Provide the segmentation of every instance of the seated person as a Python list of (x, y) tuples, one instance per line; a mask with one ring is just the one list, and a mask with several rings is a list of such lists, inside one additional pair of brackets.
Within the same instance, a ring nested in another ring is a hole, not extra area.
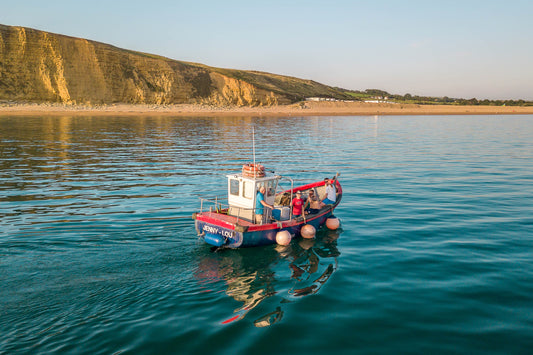
[(321, 208), (325, 206), (324, 202), (319, 201), (317, 197), (315, 195), (313, 190), (309, 190), (309, 197), (306, 206), (306, 212), (310, 214), (313, 214), (318, 213)]
[(304, 210), (307, 214), (310, 207), (310, 205), (311, 197), (314, 196), (314, 191), (309, 189), (307, 198), (304, 199)]

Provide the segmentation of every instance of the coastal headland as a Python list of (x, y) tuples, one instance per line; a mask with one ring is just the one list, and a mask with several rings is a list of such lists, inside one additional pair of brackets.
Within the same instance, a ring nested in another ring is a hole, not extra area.
[(192, 104), (159, 105), (149, 104), (117, 104), (92, 106), (88, 105), (69, 105), (49, 103), (43, 104), (31, 104), (9, 103), (0, 104), (0, 116), (69, 115), (76, 116), (134, 116), (143, 115), (166, 116), (270, 116), (337, 116), (414, 115), (486, 115), (533, 114), (533, 106), (494, 106), (472, 105), (428, 105), (356, 102), (321, 102), (303, 101), (298, 103), (286, 105), (256, 106), (220, 106)]
[(533, 102), (509, 102), (506, 106), (502, 100), (484, 104), (476, 100), (424, 100), (406, 95), (400, 98), (389, 97), (388, 93), (378, 90), (354, 91), (326, 85), (310, 80), (257, 71), (251, 71), (211, 67), (203, 64), (180, 61), (155, 55), (118, 48), (108, 44), (28, 28), (0, 25), (0, 116), (12, 115), (89, 115), (93, 116), (120, 115), (224, 116), (257, 116), (420, 115), (533, 114)]

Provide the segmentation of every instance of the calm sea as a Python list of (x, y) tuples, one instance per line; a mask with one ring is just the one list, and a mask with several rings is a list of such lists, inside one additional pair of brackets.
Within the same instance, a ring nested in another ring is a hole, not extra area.
[[(450, 116), (239, 118), (117, 117), (0, 117), (0, 353), (144, 354), (187, 353), (240, 354), (354, 354), (438, 354), (529, 354), (533, 347), (533, 115), (519, 116)], [(340, 231), (321, 230), (314, 241), (294, 240), (287, 249), (274, 246), (214, 252), (197, 238), (191, 215), (199, 206), (199, 196), (213, 196), (225, 193), (226, 175), (252, 160), (252, 126), (256, 132), (256, 161), (303, 184), (339, 173), (345, 194), (335, 214), (343, 221)]]

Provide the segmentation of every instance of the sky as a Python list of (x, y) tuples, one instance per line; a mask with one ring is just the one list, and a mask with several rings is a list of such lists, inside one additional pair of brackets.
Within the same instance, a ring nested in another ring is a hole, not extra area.
[(191, 0), (105, 0), (78, 1), (74, 0), (5, 0), (0, 7), (0, 24), (27, 27), (107, 43), (123, 48), (160, 55), (173, 59), (200, 63), (215, 67), (261, 71), (313, 80), (329, 85), (355, 90), (380, 89), (392, 94), (485, 99), (518, 99), (533, 100), (533, 0), (449, 0), (445, 1), (415, 0), (348, 1), (282, 0), (257, 1), (229, 0), (221, 1)]

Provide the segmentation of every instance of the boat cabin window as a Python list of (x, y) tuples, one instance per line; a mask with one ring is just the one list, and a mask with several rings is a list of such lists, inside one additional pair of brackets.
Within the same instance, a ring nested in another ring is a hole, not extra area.
[(264, 182), (258, 184), (257, 190), (258, 192), (261, 186), (265, 186), (266, 192), (266, 197), (274, 196), (275, 194), (275, 193), (277, 182), (276, 180), (273, 180)]
[(274, 196), (276, 193), (276, 185), (279, 183), (275, 180), (270, 180), (272, 181), (267, 181), (267, 187), (266, 185), (267, 192), (267, 196)]
[(230, 182), (230, 194), (232, 195), (239, 196), (239, 180), (235, 179), (231, 179)]
[(252, 182), (244, 181), (243, 182), (243, 197), (248, 198), (246, 199), (251, 199), (253, 198), (254, 190), (254, 185)]

